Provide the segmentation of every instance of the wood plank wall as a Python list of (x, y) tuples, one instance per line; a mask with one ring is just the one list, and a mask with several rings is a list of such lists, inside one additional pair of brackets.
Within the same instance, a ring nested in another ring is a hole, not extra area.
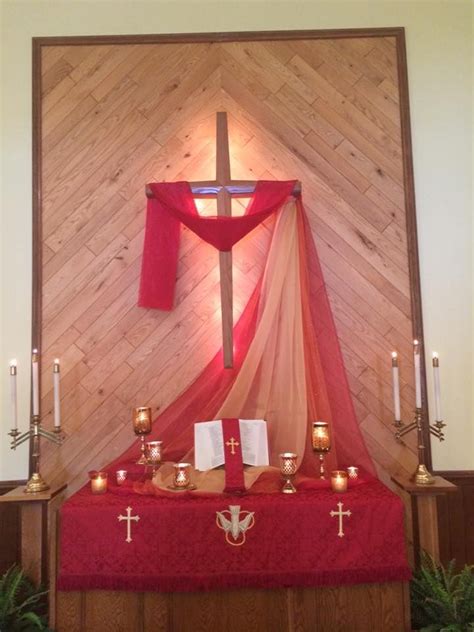
[[(246, 179), (300, 179), (338, 330), (358, 419), (381, 479), (388, 483), (392, 473), (411, 473), (416, 465), (414, 435), (402, 446), (393, 440), (390, 353), (395, 348), (400, 355), (402, 411), (407, 420), (414, 405), (411, 346), (413, 323), (409, 263), (405, 205), (407, 194), (402, 145), (397, 40), (394, 36), (346, 37), (305, 40), (135, 44), (41, 45), (41, 59), (41, 289), (42, 409), (46, 428), (52, 425), (52, 362), (61, 357), (63, 426), (68, 438), (61, 447), (44, 446), (43, 471), (50, 482), (67, 481), (71, 493), (85, 482), (88, 470), (107, 464), (134, 441), (129, 414), (135, 405), (151, 405), (156, 414), (171, 403), (209, 361), (221, 345), (217, 252), (184, 229), (178, 276), (176, 308), (170, 313), (139, 309), (136, 304), (145, 215), (145, 183), (149, 181), (198, 180), (214, 177), (215, 111), (224, 110), (229, 114), (232, 177)], [(270, 231), (267, 224), (248, 236), (234, 248), (235, 322), (260, 274)], [(212, 213), (212, 203), (200, 203), (202, 213)], [(234, 202), (233, 213), (242, 212), (242, 203)]]

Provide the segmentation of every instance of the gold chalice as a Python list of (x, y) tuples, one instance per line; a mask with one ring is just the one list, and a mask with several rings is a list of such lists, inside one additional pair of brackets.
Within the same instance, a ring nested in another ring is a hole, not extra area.
[(147, 459), (145, 453), (145, 436), (151, 432), (152, 426), (152, 412), (150, 407), (138, 407), (133, 409), (132, 421), (134, 433), (141, 439), (141, 455), (136, 464), (147, 465)]
[(328, 422), (320, 421), (315, 421), (312, 425), (312, 447), (314, 452), (319, 455), (320, 467), (320, 478), (325, 480), (324, 459), (325, 455), (331, 450), (331, 443), (329, 427)]

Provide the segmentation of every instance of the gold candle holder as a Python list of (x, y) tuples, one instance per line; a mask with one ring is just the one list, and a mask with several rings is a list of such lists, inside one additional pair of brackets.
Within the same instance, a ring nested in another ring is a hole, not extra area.
[(339, 493), (343, 493), (347, 491), (348, 479), (348, 473), (344, 470), (336, 470), (331, 472), (331, 487), (333, 491)]
[(132, 420), (134, 432), (136, 436), (140, 437), (141, 443), (140, 449), (141, 453), (140, 457), (136, 463), (142, 465), (147, 465), (147, 460), (145, 452), (145, 436), (151, 432), (152, 426), (152, 412), (150, 407), (138, 407), (133, 409)]
[(349, 466), (348, 468), (347, 466), (347, 471), (348, 475), (351, 480), (357, 480), (359, 475), (359, 472), (358, 467), (354, 466)]
[(279, 454), (280, 462), (280, 470), (282, 475), (285, 480), (284, 484), (282, 488), (282, 493), (291, 494), (296, 493), (296, 489), (292, 481), (296, 473), (297, 469), (297, 454), (289, 452)]
[(122, 485), (125, 481), (127, 477), (127, 470), (117, 470), (116, 473), (116, 477), (117, 485)]
[(315, 421), (312, 425), (312, 447), (314, 452), (319, 455), (320, 469), (320, 478), (325, 480), (324, 458), (331, 448), (331, 442), (329, 426), (328, 422), (320, 421)]
[(157, 469), (161, 462), (162, 448), (162, 441), (155, 441), (146, 442), (145, 448), (146, 464), (153, 466), (153, 472)]
[(176, 489), (186, 489), (190, 487), (191, 481), (191, 463), (175, 463), (174, 466), (174, 477), (173, 484)]
[(90, 480), (91, 484), (91, 490), (93, 494), (97, 495), (106, 493), (107, 490), (108, 476), (107, 472), (101, 471), (94, 471), (89, 473)]

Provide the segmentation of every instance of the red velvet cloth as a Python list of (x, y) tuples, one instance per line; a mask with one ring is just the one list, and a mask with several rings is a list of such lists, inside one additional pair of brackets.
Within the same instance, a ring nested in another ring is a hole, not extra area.
[(189, 182), (165, 183), (152, 183), (148, 185), (154, 197), (148, 199), (145, 237), (138, 306), (171, 310), (173, 306), (174, 289), (179, 255), (180, 221), (207, 242), (221, 251), (229, 251), (240, 240), (269, 216), (280, 208), (293, 189), (295, 181), (274, 182), (270, 181), (259, 181), (244, 216), (230, 217), (217, 216), (211, 217), (200, 217), (196, 208)]
[[(348, 493), (338, 494), (331, 491), (327, 481), (303, 479), (296, 494), (261, 494), (197, 496), (171, 494), (160, 497), (134, 494), (131, 490), (110, 484), (108, 494), (93, 496), (88, 485), (66, 502), (61, 510), (60, 569), (58, 586), (60, 590), (112, 589), (138, 591), (191, 591), (237, 587), (273, 588), (296, 586), (334, 585), (409, 580), (410, 573), (405, 554), (402, 502), (377, 479), (367, 478), (361, 481), (351, 482)], [(216, 513), (228, 510), (230, 505), (239, 505), (241, 512), (254, 512), (254, 526), (246, 532), (246, 542), (241, 546), (231, 546), (226, 542), (225, 532), (216, 525)], [(343, 519), (344, 537), (338, 537), (338, 517), (331, 517), (330, 512), (338, 510), (337, 502), (343, 502), (343, 511), (351, 510), (351, 516)], [(131, 516), (139, 516), (139, 521), (131, 523), (131, 543), (126, 542), (127, 524), (118, 520), (119, 515), (125, 516), (131, 506)]]
[(245, 491), (243, 461), (239, 419), (222, 419), (225, 462), (225, 492), (230, 493), (240, 493)]

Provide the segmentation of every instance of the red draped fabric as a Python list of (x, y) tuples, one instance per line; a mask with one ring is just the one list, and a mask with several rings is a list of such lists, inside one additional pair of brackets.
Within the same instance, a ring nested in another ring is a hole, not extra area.
[[(302, 326), (304, 334), (304, 375), (300, 377), (306, 382), (307, 400), (306, 439), (299, 470), (307, 474), (315, 473), (316, 465), (309, 438), (311, 422), (317, 418), (329, 421), (332, 431), (333, 447), (328, 459), (328, 468), (356, 464), (371, 474), (376, 473), (357, 423), (337, 334), (314, 242), (301, 198), (291, 210), (297, 214), (297, 223), (300, 273)], [(149, 200), (140, 292), (140, 306), (171, 308), (177, 261), (179, 254), (179, 226), (181, 222), (217, 248), (225, 250), (229, 248), (270, 214), (279, 211), (288, 200), (294, 185), (294, 181), (282, 182), (259, 182), (244, 217), (198, 217), (189, 183), (166, 183), (149, 185), (155, 197)], [(234, 329), (234, 368), (223, 369), (221, 350), (196, 379), (155, 421), (150, 439), (163, 440), (165, 460), (181, 460), (193, 447), (193, 423), (202, 420), (214, 419), (234, 386), (253, 340), (261, 306), (262, 279), (254, 291), (242, 315)], [(138, 451), (135, 443), (113, 465), (133, 459)], [(221, 416), (245, 417), (240, 409)]]

